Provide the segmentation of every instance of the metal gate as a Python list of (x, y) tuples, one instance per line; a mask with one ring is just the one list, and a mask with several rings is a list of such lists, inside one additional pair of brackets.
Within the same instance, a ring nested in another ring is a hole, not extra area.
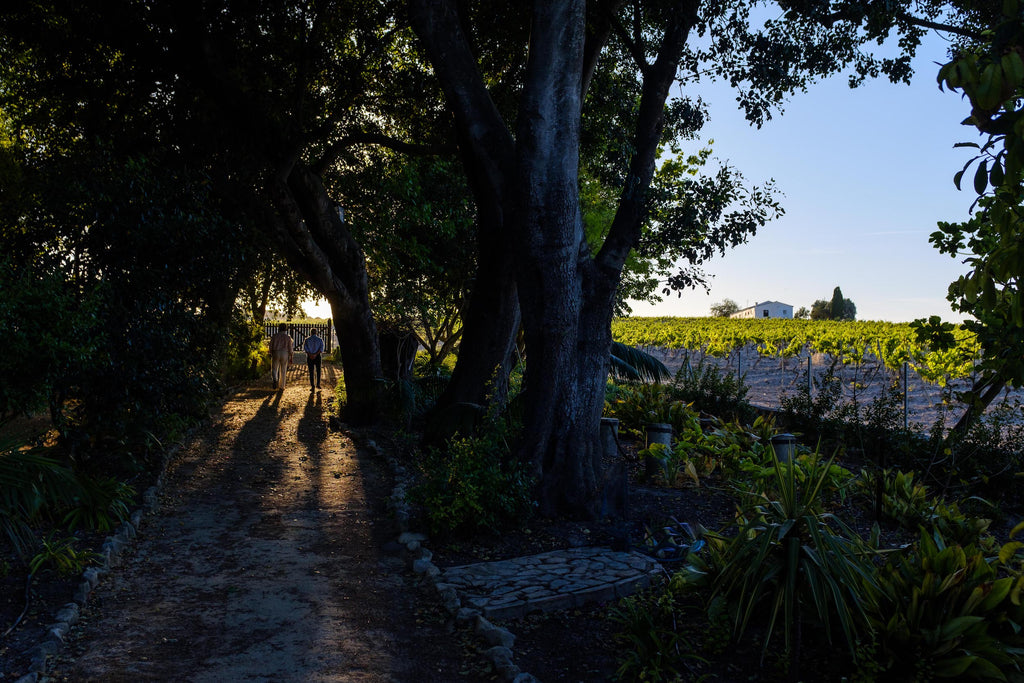
[(293, 351), (301, 351), (306, 339), (314, 329), (324, 341), (326, 353), (331, 353), (333, 346), (333, 329), (332, 320), (328, 319), (326, 323), (283, 323), (279, 321), (264, 323), (265, 335), (267, 339), (277, 332), (280, 325), (285, 324), (287, 329), (287, 333), (293, 338)]

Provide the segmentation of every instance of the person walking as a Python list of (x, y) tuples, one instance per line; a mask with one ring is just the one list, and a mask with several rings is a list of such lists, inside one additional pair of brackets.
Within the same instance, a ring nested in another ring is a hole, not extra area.
[(311, 389), (320, 389), (322, 365), (322, 354), (325, 348), (324, 342), (318, 335), (317, 331), (314, 328), (303, 344), (303, 348), (306, 354)]
[(269, 347), (271, 359), (271, 371), (274, 390), (284, 390), (286, 383), (287, 369), (293, 361), (294, 345), (292, 338), (287, 333), (287, 325), (279, 324), (277, 333), (270, 338)]

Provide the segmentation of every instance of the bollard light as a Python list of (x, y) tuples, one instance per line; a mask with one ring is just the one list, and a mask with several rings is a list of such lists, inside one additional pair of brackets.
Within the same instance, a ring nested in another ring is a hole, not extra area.
[(781, 462), (787, 463), (792, 462), (795, 452), (797, 441), (794, 435), (787, 433), (774, 435), (770, 441), (777, 458)]

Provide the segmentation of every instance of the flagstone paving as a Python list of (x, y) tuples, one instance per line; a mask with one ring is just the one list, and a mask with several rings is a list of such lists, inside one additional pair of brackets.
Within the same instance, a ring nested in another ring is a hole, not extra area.
[(653, 558), (634, 552), (618, 552), (599, 547), (580, 547), (499, 561), (486, 562), (447, 568), (437, 578), (437, 589), (455, 588), (463, 606), (478, 610), (488, 619), (520, 618), (529, 613), (573, 608), (594, 602), (606, 602), (630, 595), (648, 586), (662, 572)]

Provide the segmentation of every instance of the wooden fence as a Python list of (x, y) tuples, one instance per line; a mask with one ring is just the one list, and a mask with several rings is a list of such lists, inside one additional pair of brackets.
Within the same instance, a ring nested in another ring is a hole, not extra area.
[[(332, 342), (333, 334), (332, 321), (328, 319), (327, 323), (286, 323), (288, 334), (292, 337), (294, 344), (294, 351), (302, 351), (305, 340), (314, 329), (324, 341), (325, 353), (330, 353), (332, 349)], [(283, 323), (279, 322), (268, 322), (264, 323), (265, 335), (268, 339), (277, 332), (279, 326)]]

